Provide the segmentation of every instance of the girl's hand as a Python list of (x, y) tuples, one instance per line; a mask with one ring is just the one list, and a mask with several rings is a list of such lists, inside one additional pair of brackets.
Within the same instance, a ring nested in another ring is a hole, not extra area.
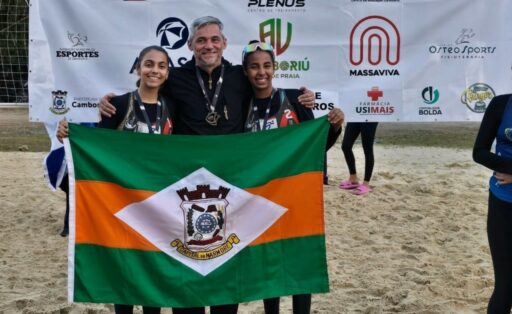
[(59, 123), (56, 135), (57, 135), (57, 140), (58, 138), (59, 142), (63, 143), (63, 138), (69, 137), (68, 136), (68, 121), (64, 119), (59, 122)]
[(336, 132), (341, 126), (344, 121), (344, 113), (338, 108), (333, 108), (328, 114), (328, 119), (329, 123), (336, 129)]
[(512, 183), (512, 174), (508, 174), (504, 173), (496, 172), (494, 176), (496, 177), (498, 184), (502, 185), (504, 184), (508, 184)]

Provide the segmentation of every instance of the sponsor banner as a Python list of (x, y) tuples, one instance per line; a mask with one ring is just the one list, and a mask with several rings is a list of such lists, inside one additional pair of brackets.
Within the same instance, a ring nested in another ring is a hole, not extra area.
[[(417, 1), (323, 0), (249, 0), (234, 1), (192, 0), (115, 1), (91, 0), (76, 2), (69, 0), (34, 0), (30, 6), (29, 55), (30, 68), (29, 81), (30, 120), (52, 123), (65, 117), (72, 122), (92, 122), (98, 120), (98, 102), (100, 97), (108, 92), (123, 93), (133, 89), (137, 79), (134, 68), (140, 50), (147, 45), (159, 45), (165, 48), (170, 56), (170, 67), (180, 67), (193, 56), (186, 43), (191, 33), (189, 26), (195, 18), (207, 15), (219, 17), (225, 25), (224, 32), (229, 41), (224, 57), (235, 64), (240, 64), (242, 48), (251, 40), (261, 40), (273, 44), (276, 56), (274, 86), (286, 88), (306, 86), (311, 90), (339, 94), (328, 102), (342, 108), (350, 121), (479, 121), (488, 101), (474, 102), (470, 96), (484, 97), (481, 90), (485, 85), (496, 94), (508, 93), (512, 84), (512, 36), (508, 30), (512, 28), (512, 21), (506, 14), (512, 11), (512, 2), (505, 0), (452, 0), (447, 3), (436, 0)], [(383, 109), (360, 109), (361, 96), (373, 87), (382, 88), (394, 108), (392, 113)], [(429, 87), (437, 89), (441, 103), (424, 105), (423, 90)], [(98, 11), (126, 22), (121, 29), (99, 15)], [(315, 109), (315, 114), (324, 114), (329, 111)]]

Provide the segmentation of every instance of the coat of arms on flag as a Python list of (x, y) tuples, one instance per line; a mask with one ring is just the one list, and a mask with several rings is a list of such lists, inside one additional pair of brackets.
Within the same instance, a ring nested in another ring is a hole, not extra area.
[(189, 307), (238, 303), (286, 295), (328, 292), (328, 283), (323, 214), (323, 168), (326, 140), (329, 124), (323, 118), (297, 125), (264, 132), (216, 136), (163, 136), (98, 129), (70, 125), (69, 138), (65, 143), (71, 193), (68, 295), (70, 301), (144, 305), (167, 307)]
[(233, 244), (239, 243), (239, 238), (234, 233), (229, 236), (229, 241), (226, 241), (226, 235), (225, 220), (227, 217), (227, 208), (229, 204), (226, 197), (230, 190), (220, 185), (218, 189), (211, 189), (209, 185), (197, 185), (196, 191), (188, 191), (187, 187), (176, 192), (182, 199), (181, 207), (185, 218), (185, 239), (184, 243), (179, 239), (174, 240), (170, 245), (181, 249), (183, 255), (187, 255), (197, 259), (211, 259), (221, 255), (230, 250)]
[(182, 179), (143, 201), (131, 204), (114, 215), (120, 219), (165, 253), (201, 274), (206, 275), (234, 256), (272, 225), (287, 209), (257, 195), (252, 194), (229, 183), (216, 176), (204, 168), (200, 168)]

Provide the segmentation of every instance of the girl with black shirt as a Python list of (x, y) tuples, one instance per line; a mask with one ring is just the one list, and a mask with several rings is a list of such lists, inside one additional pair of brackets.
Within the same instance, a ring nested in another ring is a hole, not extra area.
[[(293, 125), (314, 118), (312, 110), (299, 104), (297, 98), (302, 92), (297, 89), (280, 89), (272, 87), (272, 80), (274, 73), (274, 55), (272, 46), (266, 42), (252, 41), (244, 48), (242, 57), (244, 71), (253, 89), (253, 96), (250, 102), (248, 115), (245, 126), (245, 132), (256, 132)], [(327, 149), (332, 146), (341, 132), (341, 127), (344, 117), (343, 111), (334, 108), (328, 115), (328, 120), (331, 124), (327, 144)], [(311, 306), (311, 294), (301, 294), (292, 296), (294, 314), (309, 314)], [(264, 299), (265, 314), (279, 314), (280, 297)]]
[[(159, 93), (160, 88), (165, 82), (169, 75), (169, 58), (165, 50), (159, 46), (150, 46), (145, 48), (140, 52), (136, 68), (137, 73), (140, 78), (137, 84), (138, 88), (131, 92), (112, 98), (112, 104), (116, 107), (116, 112), (110, 117), (103, 117), (98, 126), (101, 128), (116, 129), (124, 131), (141, 133), (162, 134), (168, 135), (172, 133), (172, 122), (171, 118), (174, 114), (174, 110), (171, 102)], [(57, 134), (59, 141), (68, 136), (68, 125), (66, 119), (59, 123)], [(114, 304), (115, 314), (133, 314), (133, 305), (128, 305)], [(143, 314), (159, 314), (161, 308), (157, 307), (142, 306)]]

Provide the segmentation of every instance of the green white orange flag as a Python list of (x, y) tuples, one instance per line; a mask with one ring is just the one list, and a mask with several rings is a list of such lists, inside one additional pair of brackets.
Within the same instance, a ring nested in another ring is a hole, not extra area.
[(71, 190), (68, 296), (70, 301), (127, 304), (169, 307), (188, 307), (237, 303), (284, 295), (325, 292), (329, 291), (326, 261), (323, 213), (323, 167), (326, 139), (329, 125), (324, 118), (289, 127), (256, 133), (216, 136), (164, 136), (123, 132), (70, 125), (69, 138), (65, 144)]

